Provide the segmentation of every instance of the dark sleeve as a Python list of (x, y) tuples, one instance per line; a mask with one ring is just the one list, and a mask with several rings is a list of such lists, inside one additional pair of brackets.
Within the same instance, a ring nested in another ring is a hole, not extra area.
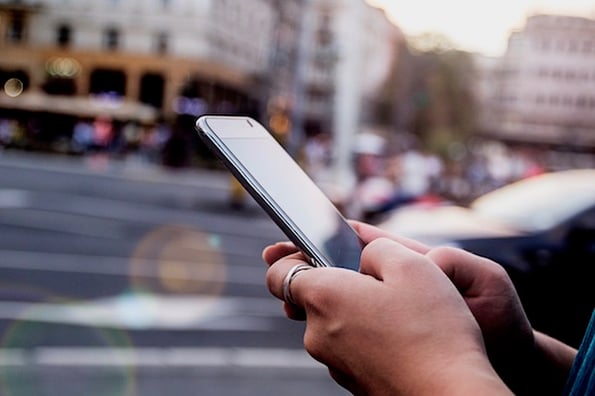
[(595, 395), (595, 310), (594, 310), (588, 327), (570, 372), (563, 395), (574, 396)]

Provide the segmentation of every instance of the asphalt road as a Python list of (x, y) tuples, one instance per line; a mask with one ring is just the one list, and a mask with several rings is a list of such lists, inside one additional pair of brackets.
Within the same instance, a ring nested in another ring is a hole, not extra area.
[(309, 357), (302, 349), (303, 325), (284, 318), (280, 303), (268, 295), (264, 283), (264, 266), (259, 255), (264, 246), (284, 236), (251, 199), (242, 211), (232, 210), (227, 203), (229, 177), (223, 172), (188, 170), (176, 173), (133, 159), (115, 161), (100, 157), (66, 158), (6, 151), (0, 154), (0, 380), (0, 395), (162, 395), (168, 392), (178, 395), (342, 395), (346, 393), (329, 379), (326, 369)]

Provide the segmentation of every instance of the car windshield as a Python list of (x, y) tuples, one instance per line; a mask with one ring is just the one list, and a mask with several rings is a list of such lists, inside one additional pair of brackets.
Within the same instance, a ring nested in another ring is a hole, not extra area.
[(517, 229), (529, 232), (546, 230), (568, 219), (595, 204), (595, 171), (574, 171), (561, 174), (553, 174), (537, 177), (516, 183), (487, 194), (479, 198), (471, 205), (472, 209), (481, 216), (503, 222)]

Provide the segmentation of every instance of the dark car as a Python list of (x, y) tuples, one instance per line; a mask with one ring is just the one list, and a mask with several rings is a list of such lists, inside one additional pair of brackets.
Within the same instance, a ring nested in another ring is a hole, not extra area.
[(520, 181), (487, 194), (476, 200), (467, 208), (449, 205), (414, 205), (398, 210), (379, 226), (393, 232), (420, 240), (432, 245), (447, 245), (456, 246), (498, 262), (506, 269), (516, 286), (528, 316), (534, 328), (556, 337), (574, 346), (578, 346), (595, 305), (595, 169), (557, 172), (541, 175)]

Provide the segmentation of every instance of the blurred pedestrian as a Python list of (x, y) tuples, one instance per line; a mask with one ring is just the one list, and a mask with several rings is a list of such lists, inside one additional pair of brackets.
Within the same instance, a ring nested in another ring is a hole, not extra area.
[(108, 148), (114, 136), (114, 127), (112, 119), (106, 115), (101, 115), (96, 118), (93, 124), (93, 145), (96, 150), (100, 152), (105, 152)]
[(385, 149), (386, 142), (384, 138), (378, 135), (371, 133), (365, 133), (357, 136), (353, 150), (353, 161), (355, 173), (355, 185), (352, 191), (351, 196), (346, 204), (346, 213), (348, 217), (369, 222), (373, 221), (379, 210), (382, 207), (392, 198), (394, 191), (394, 186), (387, 176), (385, 164)]
[(93, 127), (88, 120), (79, 120), (75, 125), (73, 130), (72, 143), (73, 150), (78, 153), (86, 153), (90, 149), (93, 144), (93, 138), (94, 140), (93, 132), (94, 134)]

